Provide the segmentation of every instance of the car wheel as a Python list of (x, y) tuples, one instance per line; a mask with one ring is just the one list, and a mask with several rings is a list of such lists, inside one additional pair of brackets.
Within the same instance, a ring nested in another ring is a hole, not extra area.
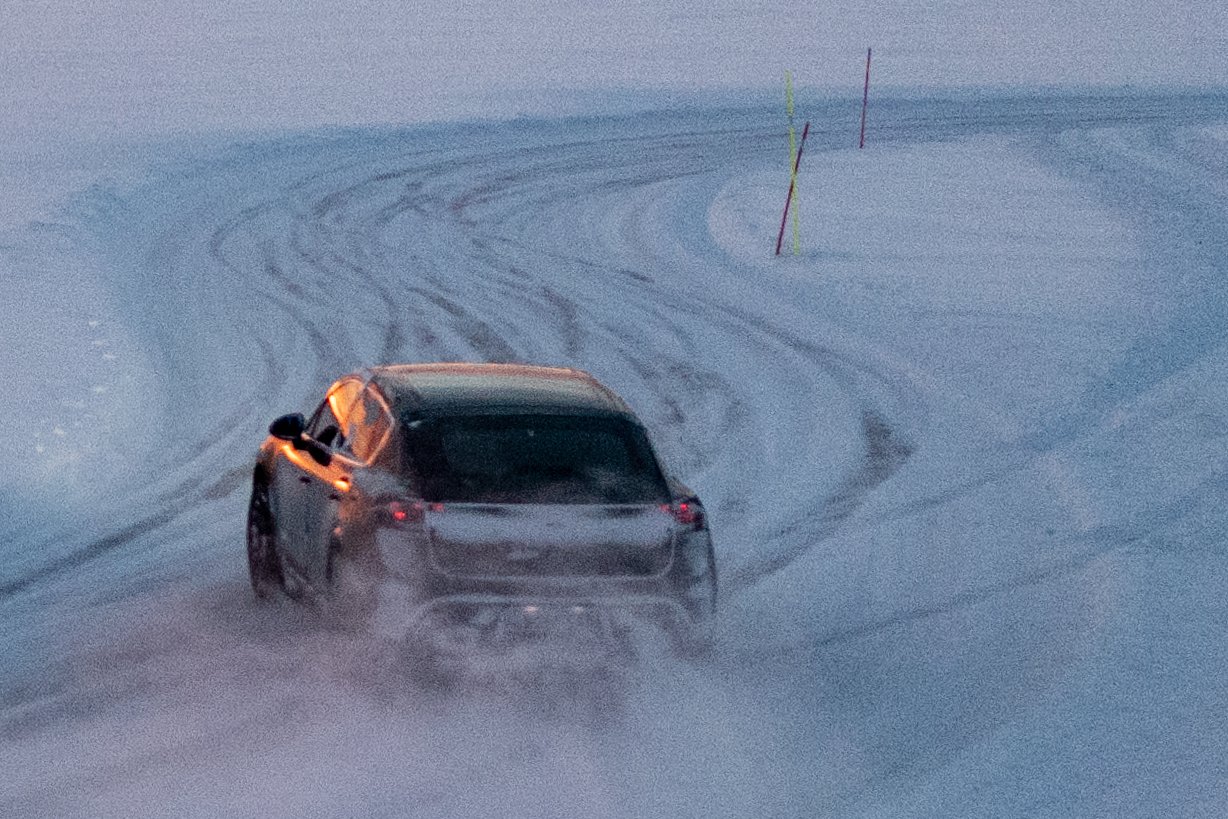
[(275, 538), (276, 530), (269, 501), (268, 485), (258, 478), (254, 480), (247, 522), (247, 550), (251, 585), (258, 599), (272, 599), (284, 585), (280, 563), (276, 550)]

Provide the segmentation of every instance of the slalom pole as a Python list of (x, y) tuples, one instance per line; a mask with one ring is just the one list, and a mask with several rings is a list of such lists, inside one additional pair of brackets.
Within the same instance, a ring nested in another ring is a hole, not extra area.
[(779, 256), (781, 252), (782, 242), (791, 202), (793, 197), (798, 171), (809, 129), (810, 124), (807, 120), (804, 126), (803, 131), (792, 171), (791, 178), (775, 250), (775, 255)]
[(868, 93), (870, 74), (872, 48), (868, 48), (867, 51), (863, 97), (863, 105), (861, 117), (861, 121), (859, 145), (859, 149), (863, 149), (865, 142), (866, 115), (868, 104)]
[[(794, 99), (791, 72), (786, 71), (786, 104), (789, 138), (789, 166), (791, 170), (791, 183), (796, 191), (796, 168), (797, 156), (794, 121)], [(792, 209), (792, 223), (793, 255), (800, 255), (800, 216), (799, 207), (794, 203)]]

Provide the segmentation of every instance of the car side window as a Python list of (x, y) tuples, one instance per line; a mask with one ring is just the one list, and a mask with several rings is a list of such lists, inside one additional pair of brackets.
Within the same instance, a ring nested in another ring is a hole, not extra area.
[(354, 406), (349, 417), (348, 433), (350, 449), (357, 458), (365, 462), (371, 462), (385, 441), (392, 427), (391, 412), (377, 391), (368, 385)]
[(331, 444), (333, 438), (339, 431), (339, 424), (330, 406), (327, 397), (314, 413), (306, 429), (306, 434), (312, 438), (327, 445)]
[(346, 433), (348, 417), (357, 396), (361, 389), (361, 383), (347, 379), (331, 389), (324, 401), (313, 416), (306, 433), (314, 439), (334, 449), (341, 450), (346, 444)]

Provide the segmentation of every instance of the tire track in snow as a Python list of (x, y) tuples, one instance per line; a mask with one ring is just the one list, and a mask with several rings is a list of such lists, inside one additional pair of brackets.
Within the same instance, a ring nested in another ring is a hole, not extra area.
[[(721, 442), (764, 423), (755, 394), (772, 386), (731, 383), (722, 362), (711, 361), (710, 325), (728, 321), (724, 341), (741, 349), (749, 342), (771, 356), (775, 345), (796, 346), (799, 361), (840, 384), (853, 407), (845, 415), (863, 455), (827, 493), (816, 493), (782, 519), (754, 518), (772, 545), (729, 554), (739, 585), (783, 566), (850, 516), (861, 498), (902, 463), (915, 435), (916, 418), (902, 418), (895, 398), (877, 396), (907, 384), (875, 362), (840, 356), (810, 341), (763, 337), (762, 316), (736, 316), (737, 306), (707, 299), (701, 286), (680, 292), (670, 242), (693, 250), (694, 236), (677, 234), (683, 219), (657, 234), (632, 217), (625, 236), (603, 236), (599, 219), (623, 216), (611, 202), (675, 186), (693, 192), (683, 204), (700, 202), (694, 191), (776, 149), (777, 134), (759, 129), (757, 113), (739, 125), (630, 119), (593, 125), (593, 138), (552, 141), (548, 132), (509, 126), (497, 149), (473, 137), (431, 141), (397, 133), (249, 148), (234, 162), (200, 165), (179, 181), (178, 208), (159, 206), (147, 216), (122, 199), (86, 216), (96, 226), (119, 214), (123, 225), (162, 224), (164, 213), (181, 211), (181, 225), (214, 219), (200, 247), (192, 250), (197, 231), (178, 237), (188, 248), (166, 277), (187, 272), (211, 279), (221, 293), (208, 292), (214, 316), (236, 328), (234, 351), (249, 354), (261, 379), (194, 438), (168, 439), (178, 463), (151, 463), (151, 483), (120, 507), (132, 510), (157, 497), (155, 522), (223, 490), (257, 429), (287, 406), (270, 402), (270, 395), (310, 397), (327, 380), (348, 367), (395, 359), (515, 358), (590, 366), (600, 348), (621, 350), (601, 370), (623, 374), (673, 448), (684, 455), (702, 478), (720, 467)], [(1006, 111), (975, 111), (960, 104), (932, 103), (923, 114), (882, 123), (884, 141), (939, 139), (982, 132), (1029, 131), (1050, 115), (1042, 100)], [(1054, 127), (1196, 121), (1197, 106), (1156, 103), (1133, 111), (1093, 100)], [(199, 193), (211, 174), (232, 176), (233, 201), (251, 202), (226, 213), (232, 197)], [(79, 548), (84, 555), (116, 550), (124, 540), (105, 533)], [(715, 500), (731, 517), (748, 510), (746, 499), (733, 490)], [(586, 223), (558, 230), (559, 210), (587, 210)], [(815, 150), (836, 144), (840, 128), (815, 130)], [(41, 570), (9, 587), (10, 594), (56, 572)], [(265, 166), (287, 165), (272, 186)], [(235, 386), (201, 381), (203, 393)], [(188, 379), (214, 375), (189, 372), (170, 376)], [(591, 249), (618, 251), (595, 259)], [(653, 348), (668, 338), (670, 350)]]
[[(783, 569), (847, 525), (865, 499), (900, 469), (923, 437), (926, 406), (903, 372), (838, 342), (773, 322), (753, 291), (741, 302), (695, 286), (710, 259), (682, 215), (658, 232), (620, 201), (637, 197), (687, 208), (703, 199), (703, 186), (737, 166), (730, 131), (715, 131), (679, 141), (653, 136), (495, 152), (465, 148), (459, 162), (386, 150), (363, 162), (336, 165), (325, 155), (326, 170), (291, 176), (261, 207), (228, 221), (223, 210), (206, 226), (219, 236), (219, 255), (196, 254), (218, 270), (238, 307), (226, 318), (237, 327), (247, 349), (265, 381), (242, 391), (229, 411), (176, 443), (175, 453), (193, 456), (149, 484), (159, 501), (151, 513), (144, 497), (121, 509), (124, 527), (98, 537), (64, 562), (46, 564), (12, 595), (65, 575), (91, 576), (83, 568), (104, 553), (137, 570), (147, 554), (158, 560), (233, 539), (234, 548), (216, 559), (241, 574), (240, 520), (216, 520), (203, 535), (184, 526), (241, 483), (250, 429), (258, 432), (289, 396), (306, 399), (341, 369), (387, 357), (422, 359), (509, 356), (589, 367), (627, 391), (657, 432), (690, 456), (689, 469), (721, 489), (714, 504), (726, 523), (747, 519), (737, 531), (762, 538), (738, 548), (725, 539), (726, 588), (738, 592)], [(836, 398), (857, 456), (829, 481), (783, 503), (761, 480), (782, 469), (801, 482), (820, 468), (800, 457), (782, 464), (773, 461), (765, 428), (805, 445), (806, 426), (824, 422), (812, 403)], [(1082, 569), (1097, 556), (1094, 550), (1064, 564), (966, 590), (944, 601), (869, 619), (784, 651), (823, 648), (946, 615)], [(138, 678), (127, 691), (86, 703), (73, 685), (38, 722), (38, 731), (138, 696), (152, 684)], [(255, 667), (274, 676), (298, 668), (270, 638), (271, 654)], [(690, 174), (670, 165), (668, 152), (704, 153), (704, 169)], [(209, 661), (248, 644), (228, 633), (209, 646)], [(555, 212), (587, 214), (585, 221), (529, 228)], [(581, 767), (586, 785), (609, 783), (600, 769)], [(763, 363), (751, 383), (729, 374), (745, 373), (747, 360)], [(154, 668), (177, 649), (163, 645), (145, 664)], [(221, 604), (232, 608), (244, 590), (230, 586)], [(104, 645), (102, 657), (129, 665), (128, 657)], [(764, 394), (788, 391), (792, 402), (765, 402)], [(731, 441), (746, 445), (737, 462), (728, 457)], [(28, 694), (5, 698), (16, 706), (41, 690)], [(221, 675), (218, 689), (243, 682)], [(747, 130), (746, 144), (759, 145), (760, 135)], [(606, 235), (599, 229), (606, 220), (620, 223)], [(137, 766), (116, 775), (139, 778)]]
[[(659, 406), (654, 420), (703, 442), (691, 465), (708, 467), (716, 452), (756, 423), (743, 392), (772, 392), (770, 384), (734, 385), (719, 362), (710, 362), (712, 322), (723, 308), (693, 294), (682, 297), (647, 273), (573, 254), (566, 235), (549, 242), (514, 238), (533, 209), (565, 207), (575, 197), (621, 197), (628, 192), (720, 174), (739, 149), (761, 148), (762, 132), (716, 130), (528, 147), (441, 161), (429, 155), (421, 165), (372, 161), (295, 179), (272, 197), (218, 221), (197, 257), (209, 260), (219, 281), (245, 303), (225, 316), (260, 354), (264, 392), (283, 391), (294, 384), (323, 383), (352, 366), (397, 358), (422, 359), (537, 360), (601, 370), (589, 362), (593, 351), (613, 352), (614, 368), (632, 374), (640, 400)], [(250, 392), (192, 441), (183, 441), (174, 472), (157, 477), (147, 490), (159, 499), (147, 521), (129, 528), (149, 537), (177, 518), (175, 511), (217, 487), (219, 462), (231, 459), (236, 429), (262, 425), (274, 410)], [(715, 345), (746, 352), (748, 338), (769, 358), (785, 353), (796, 360), (790, 377), (810, 378), (813, 370), (853, 385), (830, 352), (771, 335), (754, 316), (735, 319)], [(48, 565), (0, 590), (10, 593), (122, 547), (131, 540), (127, 529), (87, 544), (66, 561)], [(759, 567), (733, 571), (731, 589), (789, 561), (762, 555), (742, 556)], [(831, 499), (815, 496), (797, 513), (800, 520), (815, 519)], [(846, 506), (863, 481), (850, 476), (837, 500)], [(354, 336), (355, 329), (377, 325), (378, 345)], [(746, 508), (745, 498), (720, 499), (731, 510)], [(876, 423), (890, 425), (889, 413), (872, 410)], [(864, 447), (872, 462), (877, 456), (868, 438)], [(805, 537), (821, 538), (823, 530), (809, 529)], [(781, 531), (795, 535), (801, 530), (795, 524)], [(674, 395), (682, 386), (687, 404)], [(868, 462), (860, 473), (879, 468)]]

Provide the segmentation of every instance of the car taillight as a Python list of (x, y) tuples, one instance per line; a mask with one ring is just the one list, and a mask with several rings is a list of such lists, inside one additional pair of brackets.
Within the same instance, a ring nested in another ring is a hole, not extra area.
[(679, 525), (694, 530), (700, 530), (705, 528), (706, 522), (704, 511), (702, 507), (697, 501), (687, 500), (661, 506), (662, 510), (669, 514)]
[(390, 501), (387, 506), (388, 517), (393, 524), (403, 524), (421, 522), (424, 518), (425, 513), (428, 509), (433, 512), (439, 512), (443, 510), (443, 503), (433, 503), (427, 504), (421, 501)]

